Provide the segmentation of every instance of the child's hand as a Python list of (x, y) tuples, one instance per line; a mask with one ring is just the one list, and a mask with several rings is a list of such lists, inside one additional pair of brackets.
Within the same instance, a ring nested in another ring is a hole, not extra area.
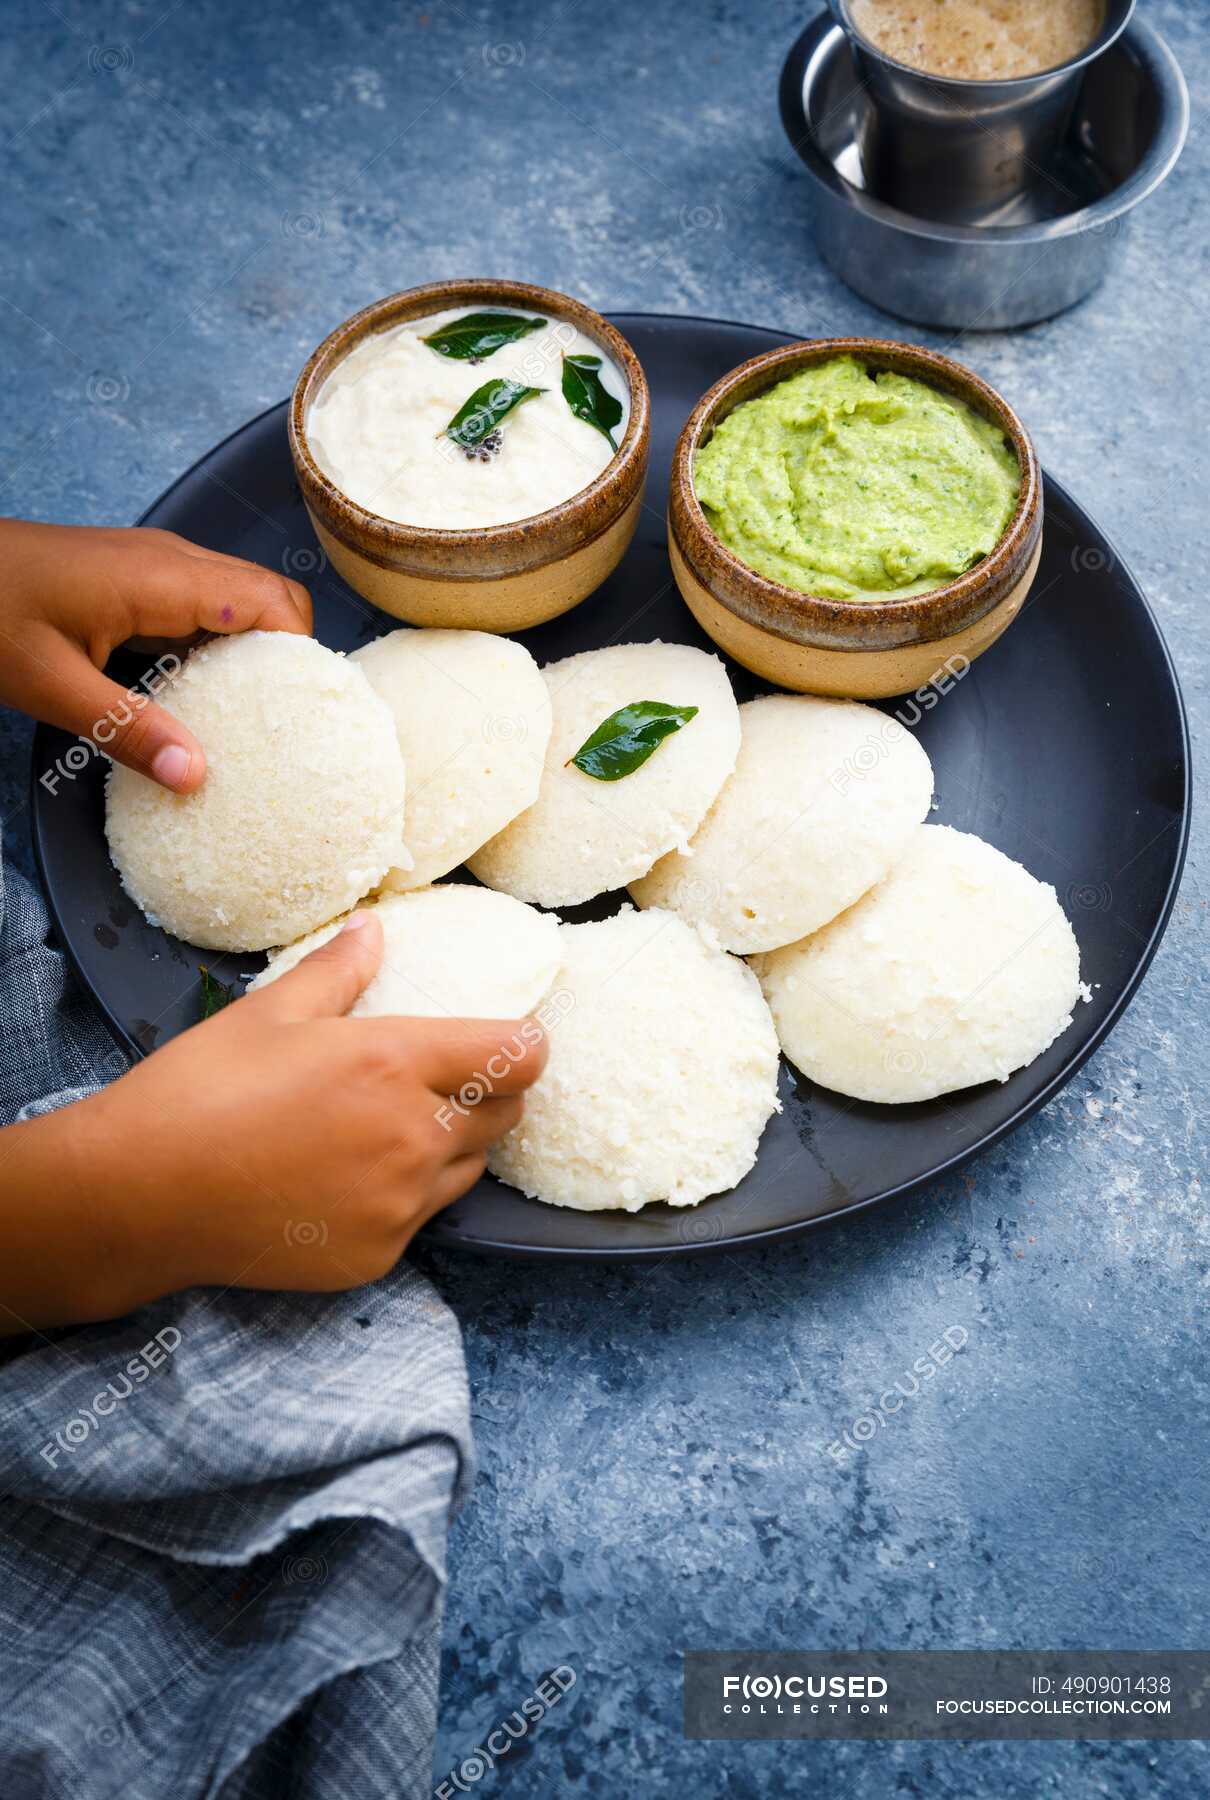
[[(522, 1092), (536, 1079), (546, 1061), (546, 1045), (534, 1022), (341, 1017), (379, 966), (382, 930), (371, 914), (359, 914), (360, 927), (343, 931), (288, 973), (163, 1047), (103, 1092), (50, 1116), (12, 1127), (2, 1135), (11, 1154), (0, 1168), (0, 1330), (118, 1315), (157, 1296), (196, 1284), (333, 1291), (357, 1285), (389, 1272), (420, 1225), (479, 1179), (487, 1147), (521, 1118)], [(476, 1106), (451, 1107), (448, 1099), (474, 1078), (490, 1091)]]
[(309, 633), (312, 611), (306, 589), (269, 569), (196, 546), (170, 532), (148, 529), (68, 527), (0, 520), (0, 702), (87, 738), (102, 724), (106, 753), (180, 793), (192, 792), (204, 779), (205, 753), (193, 735), (154, 702), (131, 708), (124, 690), (100, 672), (113, 649), (133, 637), (188, 638), (200, 629), (225, 634), (256, 628)]

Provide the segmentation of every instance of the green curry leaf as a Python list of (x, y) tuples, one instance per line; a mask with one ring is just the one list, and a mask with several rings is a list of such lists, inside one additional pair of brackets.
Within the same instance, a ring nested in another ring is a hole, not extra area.
[(237, 997), (236, 989), (218, 981), (204, 964), (199, 966), (201, 981), (201, 1020), (205, 1020), (222, 1010)]
[(565, 354), (563, 358), (562, 391), (573, 414), (593, 426), (602, 433), (616, 452), (617, 446), (611, 430), (621, 420), (623, 409), (621, 402), (604, 386), (599, 373), (601, 358), (597, 356)]
[(446, 426), (444, 434), (463, 449), (469, 451), (476, 449), (515, 407), (546, 390), (518, 383), (505, 378), (499, 378), (485, 383), (473, 392)]
[(468, 314), (442, 326), (436, 331), (422, 338), (423, 342), (439, 354), (452, 359), (478, 361), (487, 358), (500, 348), (546, 326), (547, 319), (539, 317), (532, 318), (501, 312), (478, 312)]
[(645, 762), (665, 738), (679, 730), (696, 716), (699, 709), (695, 706), (678, 707), (661, 702), (644, 700), (630, 703), (613, 713), (602, 722), (568, 762), (598, 780), (615, 781), (631, 773)]

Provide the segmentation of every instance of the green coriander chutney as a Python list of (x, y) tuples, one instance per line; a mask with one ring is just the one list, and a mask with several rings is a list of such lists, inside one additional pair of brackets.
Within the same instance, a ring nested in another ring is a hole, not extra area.
[(741, 560), (763, 575), (801, 591), (829, 598), (861, 601), (924, 592), (953, 580), (991, 552), (1003, 534), (1019, 497), (1020, 471), (1015, 453), (1002, 431), (962, 401), (913, 378), (892, 372), (871, 373), (854, 357), (842, 356), (802, 370), (729, 413), (694, 459), (695, 493), (714, 532)]

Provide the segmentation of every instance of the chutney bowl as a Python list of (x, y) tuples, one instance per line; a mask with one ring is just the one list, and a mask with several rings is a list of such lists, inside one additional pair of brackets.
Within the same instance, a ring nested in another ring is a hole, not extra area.
[[(580, 301), (545, 287), (503, 279), (478, 278), (427, 283), (386, 297), (355, 313), (326, 337), (309, 358), (294, 387), (288, 421), (290, 451), (302, 496), (323, 552), (336, 572), (358, 593), (389, 614), (414, 625), (506, 632), (528, 629), (571, 609), (598, 587), (619, 563), (638, 525), (649, 454), (650, 402), (645, 375), (630, 345), (606, 319)], [(560, 504), (526, 518), (486, 527), (442, 529), (400, 523), (372, 512), (349, 497), (319, 467), (306, 436), (309, 411), (324, 383), (351, 352), (372, 336), (445, 310), (494, 304), (535, 312), (575, 327), (614, 364), (628, 387), (628, 422), (615, 455), (595, 479)]]
[[(729, 656), (775, 685), (801, 692), (865, 700), (909, 693), (968, 665), (994, 642), (1019, 614), (1036, 573), (1041, 552), (1043, 509), (1041, 475), (1033, 443), (1013, 408), (981, 378), (939, 352), (889, 340), (855, 337), (806, 341), (773, 349), (734, 368), (703, 395), (682, 430), (673, 455), (668, 510), (668, 552), (679, 591), (699, 624)], [(961, 400), (1001, 429), (1016, 454), (1021, 480), (1015, 508), (993, 551), (956, 579), (922, 593), (864, 600), (831, 598), (803, 592), (764, 576), (741, 559), (717, 536), (695, 494), (693, 459), (729, 412), (803, 370), (840, 356), (853, 356), (874, 373), (893, 370)]]

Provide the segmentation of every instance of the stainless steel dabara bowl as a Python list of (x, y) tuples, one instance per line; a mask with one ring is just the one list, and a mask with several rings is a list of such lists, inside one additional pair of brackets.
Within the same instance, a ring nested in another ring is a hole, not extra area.
[(815, 235), (820, 254), (837, 275), (864, 298), (895, 316), (922, 324), (958, 329), (1015, 327), (1047, 318), (1086, 297), (1104, 278), (1133, 208), (1159, 186), (1179, 157), (1189, 124), (1189, 97), (1179, 66), (1160, 35), (1139, 18), (1082, 68), (1065, 135), (1044, 163), (1028, 170), (1029, 184), (982, 223), (924, 217), (874, 195), (862, 151), (870, 144), (873, 97), (857, 66), (849, 33), (827, 12), (802, 33), (783, 67), (780, 98), (784, 126), (811, 179)]

